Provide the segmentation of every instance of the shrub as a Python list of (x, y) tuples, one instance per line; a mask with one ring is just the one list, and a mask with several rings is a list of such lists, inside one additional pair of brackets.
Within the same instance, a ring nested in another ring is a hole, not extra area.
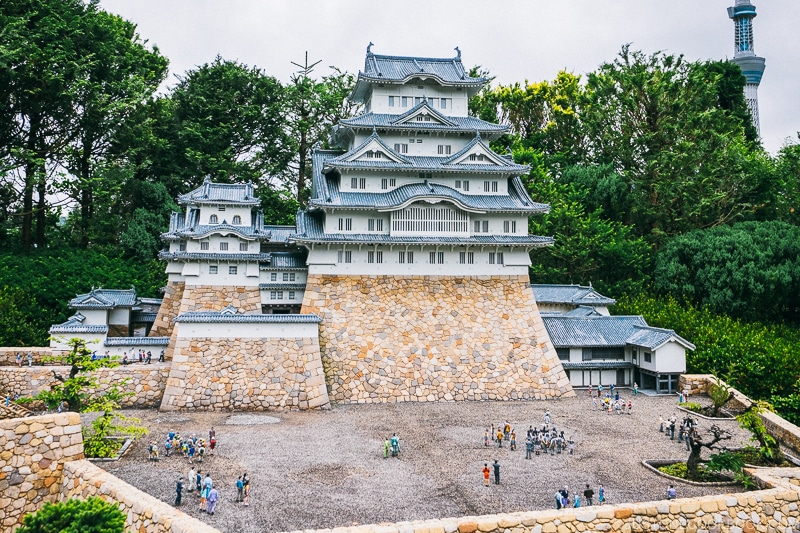
[(702, 405), (698, 403), (694, 402), (686, 402), (688, 403), (684, 403), (682, 407), (690, 411), (698, 413), (701, 413), (703, 409)]
[(48, 502), (39, 510), (24, 517), (22, 526), (18, 529), (16, 533), (124, 533), (126, 517), (116, 505), (96, 497), (90, 497), (85, 500), (72, 499), (53, 504)]

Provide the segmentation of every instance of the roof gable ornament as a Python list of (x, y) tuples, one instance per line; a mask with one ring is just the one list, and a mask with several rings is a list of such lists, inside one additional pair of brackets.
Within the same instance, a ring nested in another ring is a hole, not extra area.
[(238, 310), (231, 303), (220, 311), (221, 316), (222, 315), (234, 315), (238, 313)]
[(460, 151), (448, 158), (444, 160), (444, 164), (471, 164), (484, 165), (507, 166), (509, 163), (501, 156), (492, 151), (482, 140), (479, 132), (476, 132), (475, 138)]
[[(432, 107), (426, 96), (424, 96), (420, 103), (416, 105), (408, 111), (400, 115), (389, 123), (393, 125), (413, 124), (421, 120), (433, 124), (449, 126), (456, 126), (456, 123)], [(416, 118), (425, 116), (428, 118), (422, 119)]]
[(460, 61), (461, 59), (461, 52), (458, 46), (457, 45), (454, 49), (457, 53), (456, 60)]
[(371, 49), (374, 44), (373, 42), (369, 42), (368, 47), (367, 45), (366, 51), (367, 55), (372, 55)]

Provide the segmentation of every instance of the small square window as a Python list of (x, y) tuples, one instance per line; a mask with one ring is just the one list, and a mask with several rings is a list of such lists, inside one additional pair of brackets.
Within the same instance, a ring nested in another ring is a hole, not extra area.
[(270, 280), (273, 281), (277, 281), (277, 273), (274, 272), (270, 274)]
[(463, 184), (463, 190), (465, 191), (469, 191), (469, 181), (464, 180), (462, 186)]
[(290, 281), (289, 280), (289, 274), (284, 272), (282, 277), (284, 282)]
[(184, 242), (180, 242), (179, 245), (179, 250), (182, 251), (186, 251), (186, 243)]
[(651, 363), (652, 361), (652, 356), (650, 352), (644, 352), (644, 362)]
[(290, 281), (294, 282), (296, 279), (296, 274), (294, 273), (290, 273), (289, 276), (289, 281)]
[(277, 291), (277, 298), (278, 300), (282, 300), (284, 295), (283, 291)]
[(218, 274), (218, 266), (214, 265), (210, 265), (209, 268), (209, 274), (215, 275)]
[(236, 266), (229, 266), (229, 275), (236, 275), (238, 272), (238, 267)]
[(205, 241), (201, 242), (201, 250), (209, 250), (209, 243), (208, 241)]
[(293, 300), (295, 299), (295, 291), (289, 291), (288, 295), (288, 299)]
[(389, 183), (390, 187), (395, 187), (396, 183), (396, 179), (392, 178), (390, 178)]
[(242, 251), (248, 251), (249, 246), (247, 242), (240, 242), (239, 245), (239, 250)]
[(228, 249), (228, 243), (226, 242), (220, 242), (219, 249), (222, 251), (227, 251)]
[(385, 190), (388, 189), (388, 179), (384, 178), (381, 181), (381, 189)]

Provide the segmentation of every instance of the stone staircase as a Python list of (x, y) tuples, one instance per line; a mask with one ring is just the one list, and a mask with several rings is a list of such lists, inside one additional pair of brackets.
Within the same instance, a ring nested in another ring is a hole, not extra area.
[(34, 416), (34, 413), (26, 408), (11, 402), (7, 406), (5, 400), (5, 396), (4, 394), (0, 403), (0, 419), (6, 419), (26, 417)]

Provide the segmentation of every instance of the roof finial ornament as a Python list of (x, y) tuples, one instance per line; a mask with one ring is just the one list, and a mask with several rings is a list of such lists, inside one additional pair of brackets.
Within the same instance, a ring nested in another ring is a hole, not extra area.
[(207, 173), (204, 179), (204, 183), (211, 183), (211, 175)]
[(478, 140), (481, 140), (481, 136), (479, 131), (477, 130), (476, 129), (476, 134), (475, 138)]
[(454, 49), (457, 53), (456, 59), (460, 61), (461, 57), (461, 52), (458, 46), (457, 45)]
[(314, 151), (318, 151), (321, 147), (321, 143), (319, 140), (315, 142), (315, 143), (312, 147), (312, 148)]
[(373, 136), (377, 136), (377, 130), (375, 125), (373, 125), (373, 130), (372, 134)]
[(372, 55), (371, 48), (374, 44), (373, 42), (369, 42), (369, 43), (366, 50), (367, 55)]

